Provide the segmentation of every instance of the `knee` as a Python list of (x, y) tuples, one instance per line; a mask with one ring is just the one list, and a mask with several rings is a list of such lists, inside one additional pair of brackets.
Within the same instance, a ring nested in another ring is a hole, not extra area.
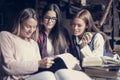
[(62, 80), (74, 80), (75, 79), (80, 80), (84, 79), (85, 80), (93, 80), (88, 76), (84, 73), (84, 72), (72, 70), (66, 69), (60, 69), (62, 70), (58, 70), (55, 74), (55, 76), (56, 76)]
[[(45, 71), (41, 73), (44, 77), (44, 80), (56, 80), (54, 73), (49, 71)], [(41, 79), (40, 78), (40, 80), (41, 80)]]
[(31, 77), (29, 77), (24, 80), (56, 80), (54, 73), (48, 71), (44, 71), (39, 73), (29, 76)]

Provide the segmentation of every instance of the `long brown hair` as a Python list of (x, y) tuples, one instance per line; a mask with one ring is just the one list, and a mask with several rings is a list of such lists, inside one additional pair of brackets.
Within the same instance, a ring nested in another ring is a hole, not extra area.
[(109, 40), (107, 37), (107, 35), (99, 30), (94, 23), (93, 19), (90, 13), (87, 9), (83, 9), (79, 11), (74, 17), (75, 18), (79, 18), (83, 20), (84, 20), (85, 23), (87, 27), (86, 30), (88, 32), (97, 32), (101, 34), (102, 34), (103, 37), (105, 41), (106, 46), (108, 50), (108, 51), (112, 52), (112, 49), (110, 45)]
[[(66, 35), (69, 35), (65, 33), (67, 33), (67, 30), (60, 24), (62, 24), (61, 20), (62, 22), (62, 17), (61, 12), (58, 6), (59, 5), (53, 4), (49, 4), (51, 5), (47, 5), (43, 11), (42, 16), (42, 20), (43, 22), (43, 18), (47, 12), (51, 10), (54, 11), (55, 11), (57, 18), (55, 26), (53, 27), (49, 35), (47, 36), (51, 39), (54, 50), (54, 54), (56, 54), (54, 55), (63, 53), (67, 50), (65, 49), (68, 49), (68, 46), (66, 36), (69, 37)], [(45, 29), (45, 28), (43, 24), (40, 26), (40, 31), (43, 31), (44, 33)]]

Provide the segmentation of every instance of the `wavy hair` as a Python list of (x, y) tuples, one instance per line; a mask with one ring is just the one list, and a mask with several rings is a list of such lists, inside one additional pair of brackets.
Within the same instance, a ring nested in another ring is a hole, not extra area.
[[(21, 23), (22, 23), (27, 20), (27, 19), (32, 18), (38, 22), (38, 16), (34, 9), (30, 8), (25, 8), (27, 9), (22, 10), (16, 18), (14, 24), (12, 31), (12, 33), (19, 36), (20, 35), (21, 27)], [(35, 39), (33, 40), (37, 41), (39, 32), (38, 24), (36, 30), (33, 34), (32, 33), (31, 39)]]

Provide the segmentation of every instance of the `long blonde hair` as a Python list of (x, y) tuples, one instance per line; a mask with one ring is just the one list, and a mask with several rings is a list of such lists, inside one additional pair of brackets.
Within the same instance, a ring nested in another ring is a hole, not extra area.
[[(38, 23), (38, 18), (37, 14), (34, 9), (30, 8), (27, 8), (25, 9), (19, 13), (19, 14), (16, 19), (14, 23), (13, 29), (11, 30), (13, 30), (12, 33), (18, 36), (20, 35), (21, 26), (21, 22), (22, 23), (26, 20), (30, 18), (32, 18), (36, 20)], [(38, 39), (39, 31), (38, 24), (36, 30), (33, 34), (32, 33), (31, 39), (34, 39), (36, 42)]]

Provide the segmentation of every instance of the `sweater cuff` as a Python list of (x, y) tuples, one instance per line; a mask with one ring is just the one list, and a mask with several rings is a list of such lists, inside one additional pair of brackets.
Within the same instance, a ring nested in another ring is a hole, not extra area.
[(88, 57), (93, 56), (91, 51), (88, 45), (87, 45), (81, 49), (81, 51), (84, 56), (84, 57)]

